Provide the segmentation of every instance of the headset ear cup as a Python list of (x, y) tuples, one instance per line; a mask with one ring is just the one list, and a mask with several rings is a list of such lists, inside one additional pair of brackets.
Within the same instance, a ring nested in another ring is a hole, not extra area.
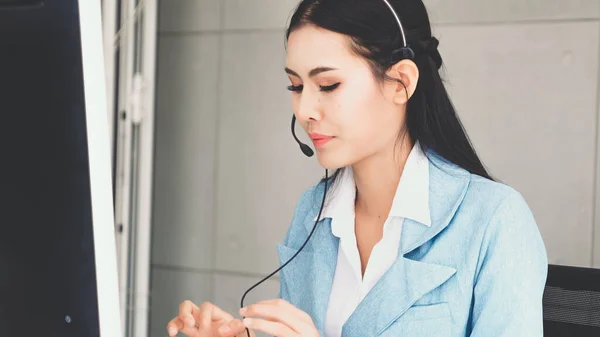
[(408, 47), (404, 47), (396, 49), (392, 52), (390, 59), (390, 65), (392, 65), (402, 60), (407, 59), (414, 60), (415, 56), (415, 53), (412, 48)]

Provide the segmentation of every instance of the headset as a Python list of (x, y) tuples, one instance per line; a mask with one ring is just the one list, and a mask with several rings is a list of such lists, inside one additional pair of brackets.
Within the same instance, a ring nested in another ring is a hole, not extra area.
[[(328, 169), (325, 170), (324, 188), (324, 192), (319, 212), (311, 231), (304, 243), (292, 257), (277, 269), (248, 289), (243, 295), (241, 301), (241, 307), (244, 307), (244, 301), (247, 294), (262, 283), (270, 278), (286, 266), (299, 254), (309, 241), (317, 227), (317, 225), (320, 220), (325, 201), (328, 188), (328, 178), (329, 180)], [(403, 47), (393, 50), (390, 59), (390, 64), (394, 64), (404, 59), (414, 59), (415, 55), (414, 51), (407, 43), (405, 32), (402, 23), (393, 7), (388, 0), (382, 0), (389, 8), (392, 13), (399, 28), (402, 38)], [(293, 114), (291, 124), (291, 132), (294, 139), (299, 146), (302, 153), (308, 157), (312, 157), (314, 155), (314, 151), (306, 144), (299, 140), (295, 132), (295, 128), (296, 116)], [(246, 327), (247, 336), (250, 337), (249, 331)], [(402, 82), (400, 83), (404, 86)]]

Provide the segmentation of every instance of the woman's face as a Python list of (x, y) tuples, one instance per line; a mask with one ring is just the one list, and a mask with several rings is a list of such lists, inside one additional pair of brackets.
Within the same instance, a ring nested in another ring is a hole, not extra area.
[(311, 25), (306, 25), (290, 33), (288, 47), (286, 68), (291, 84), (293, 111), (299, 123), (312, 139), (320, 164), (325, 168), (334, 169), (356, 164), (366, 159), (388, 151), (393, 151), (394, 146), (403, 127), (405, 112), (404, 105), (397, 104), (398, 83), (377, 81), (366, 61), (351, 51), (349, 37)]

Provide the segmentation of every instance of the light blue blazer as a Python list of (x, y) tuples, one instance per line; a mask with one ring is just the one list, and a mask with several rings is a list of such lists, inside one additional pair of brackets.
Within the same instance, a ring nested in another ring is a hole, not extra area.
[[(431, 228), (406, 218), (403, 225), (398, 258), (358, 306), (343, 326), (342, 337), (393, 336), (422, 337), (518, 337), (543, 337), (542, 297), (547, 274), (547, 257), (545, 247), (531, 211), (520, 194), (509, 187), (471, 174), (430, 151), (427, 155), (430, 163), (430, 190)], [(313, 237), (296, 258), (281, 271), (279, 296), (309, 314), (323, 337), (324, 321), (337, 260), (339, 239), (332, 234), (329, 217), (319, 221)], [(291, 225), (282, 244), (277, 245), (280, 264), (284, 263), (296, 253), (311, 231), (321, 203), (324, 185), (321, 183), (304, 192), (295, 211)]]

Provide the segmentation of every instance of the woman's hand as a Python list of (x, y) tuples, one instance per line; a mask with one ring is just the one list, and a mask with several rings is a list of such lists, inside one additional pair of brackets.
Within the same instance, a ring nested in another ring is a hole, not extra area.
[[(241, 320), (235, 318), (230, 314), (222, 310), (213, 304), (208, 302), (202, 303), (199, 307), (190, 301), (185, 301), (180, 304), (179, 311), (179, 315), (171, 320), (167, 326), (168, 332), (171, 337), (176, 336), (180, 331), (189, 337), (247, 337), (246, 329)], [(251, 337), (255, 337), (254, 333), (250, 331)]]
[(263, 301), (246, 307), (240, 310), (241, 315), (247, 317), (243, 321), (244, 325), (250, 329), (261, 331), (270, 335), (281, 337), (295, 337), (299, 336), (306, 337), (318, 337), (320, 335), (311, 318), (307, 313), (297, 308), (285, 300), (278, 299)]

